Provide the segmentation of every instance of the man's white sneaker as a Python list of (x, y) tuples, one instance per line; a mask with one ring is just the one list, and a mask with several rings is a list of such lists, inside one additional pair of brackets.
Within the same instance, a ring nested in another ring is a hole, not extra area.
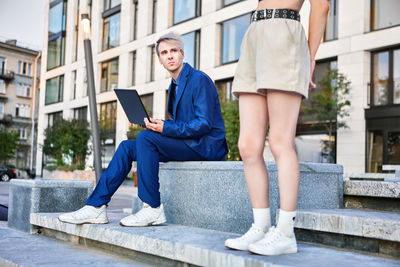
[(106, 205), (102, 205), (102, 206), (98, 208), (91, 206), (85, 205), (84, 207), (74, 212), (66, 213), (62, 214), (57, 218), (61, 221), (74, 224), (82, 224), (86, 223), (99, 224), (103, 224), (108, 223), (106, 208)]
[(297, 246), (295, 236), (289, 237), (285, 235), (278, 229), (274, 227), (271, 227), (267, 234), (266, 234), (264, 238), (257, 242), (249, 245), (248, 250), (253, 253), (257, 254), (266, 255), (277, 255), (286, 254), (297, 253)]
[(265, 236), (265, 233), (262, 228), (257, 227), (255, 224), (252, 224), (251, 228), (243, 235), (241, 237), (232, 239), (227, 239), (225, 242), (225, 246), (232, 249), (241, 250), (248, 250), (248, 246), (252, 243), (253, 243), (261, 239)]
[(166, 222), (166, 218), (164, 212), (163, 205), (161, 204), (159, 208), (153, 208), (148, 205), (149, 204), (144, 203), (143, 207), (141, 210), (134, 214), (121, 219), (120, 224), (123, 226), (139, 227), (143, 226), (158, 225)]

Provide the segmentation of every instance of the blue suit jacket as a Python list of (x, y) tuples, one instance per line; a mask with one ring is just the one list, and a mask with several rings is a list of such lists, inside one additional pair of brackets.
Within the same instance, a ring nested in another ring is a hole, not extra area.
[(171, 89), (172, 81), (169, 88), (168, 103), (168, 112), (172, 119), (164, 121), (163, 132), (164, 136), (181, 139), (192, 149), (206, 160), (223, 160), (228, 151), (228, 148), (225, 136), (225, 130), (217, 90), (212, 80), (204, 73), (193, 68), (185, 62), (180, 74), (178, 91), (173, 107), (170, 101)]

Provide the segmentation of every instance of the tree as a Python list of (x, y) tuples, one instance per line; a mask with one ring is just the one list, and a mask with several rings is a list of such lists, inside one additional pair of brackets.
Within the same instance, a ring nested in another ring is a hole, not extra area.
[(77, 167), (79, 169), (83, 169), (85, 165), (85, 160), (89, 150), (88, 142), (90, 137), (90, 132), (88, 128), (89, 124), (86, 120), (76, 120), (78, 119), (69, 120), (59, 119), (53, 126), (49, 127), (45, 130), (45, 139), (43, 147), (43, 150), (45, 154), (52, 156), (56, 159), (57, 166), (65, 166), (64, 158), (69, 156), (72, 160), (72, 165)]
[(237, 99), (233, 100), (227, 100), (223, 99), (219, 102), (221, 102), (221, 110), (225, 125), (226, 138), (227, 140), (229, 151), (227, 157), (227, 161), (240, 161), (240, 155), (238, 147), (238, 142), (240, 129), (239, 114), (239, 107)]
[(19, 147), (18, 134), (15, 130), (11, 131), (6, 130), (5, 128), (1, 128), (0, 131), (0, 162), (2, 165), (6, 165), (8, 160), (9, 160), (15, 157), (16, 152)]
[(334, 158), (333, 151), (333, 135), (339, 128), (348, 128), (345, 119), (349, 114), (350, 101), (348, 100), (349, 96), (350, 84), (345, 75), (335, 70), (329, 70), (318, 84), (321, 90), (311, 94), (309, 100), (309, 105), (303, 105), (302, 109), (305, 115), (309, 115), (316, 119), (317, 123), (313, 126), (323, 127), (327, 131), (329, 139), (323, 143), (324, 149), (330, 158)]

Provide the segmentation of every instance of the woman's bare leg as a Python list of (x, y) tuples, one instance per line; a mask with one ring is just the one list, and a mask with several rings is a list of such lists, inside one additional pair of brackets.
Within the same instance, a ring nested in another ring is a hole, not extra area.
[(240, 128), (240, 135), (238, 144), (240, 153), (244, 164), (244, 171), (249, 194), (253, 208), (257, 209), (264, 208), (269, 208), (268, 188), (268, 176), (263, 156), (268, 118), (267, 100), (264, 96), (256, 94), (241, 94), (239, 98)]

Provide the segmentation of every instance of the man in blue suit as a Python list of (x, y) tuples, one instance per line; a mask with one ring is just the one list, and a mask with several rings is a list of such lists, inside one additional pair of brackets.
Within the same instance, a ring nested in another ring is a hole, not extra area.
[(132, 161), (137, 161), (138, 187), (139, 198), (145, 203), (140, 211), (121, 220), (120, 224), (126, 226), (144, 226), (161, 224), (166, 222), (163, 206), (160, 201), (159, 184), (159, 162), (178, 161), (224, 160), (228, 149), (225, 137), (225, 131), (217, 91), (213, 82), (205, 73), (194, 69), (187, 63), (183, 63), (184, 49), (182, 38), (178, 34), (169, 33), (160, 37), (156, 43), (156, 50), (160, 62), (172, 77), (168, 98), (168, 112), (172, 119), (168, 120), (151, 119), (151, 123), (145, 118), (146, 129), (139, 133), (136, 140), (128, 140), (121, 142), (108, 167), (101, 177), (95, 189), (88, 199), (85, 206), (77, 211), (60, 215), (59, 220), (66, 222), (78, 224), (87, 223), (107, 223), (106, 206), (131, 169)]

